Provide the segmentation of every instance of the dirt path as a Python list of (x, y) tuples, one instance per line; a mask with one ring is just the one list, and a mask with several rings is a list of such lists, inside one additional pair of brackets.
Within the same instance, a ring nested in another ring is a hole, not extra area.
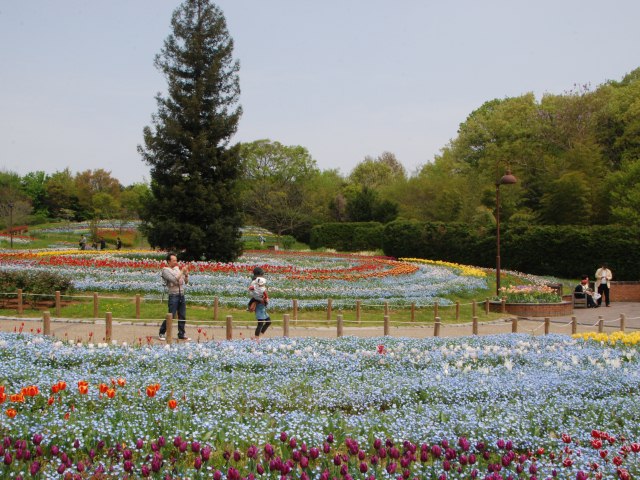
[[(586, 309), (575, 309), (574, 314), (578, 323), (578, 332), (597, 331), (599, 316), (603, 317), (605, 333), (619, 330), (621, 313), (626, 316), (625, 325), (628, 331), (640, 330), (640, 303), (624, 302), (612, 304), (610, 308)], [(98, 343), (105, 341), (105, 320), (51, 319), (51, 335), (63, 340), (74, 340)], [(119, 342), (161, 344), (157, 337), (160, 322), (146, 323), (118, 322), (113, 321), (112, 340)], [(187, 335), (194, 341), (223, 340), (227, 337), (225, 325), (207, 326), (187, 321)], [(6, 332), (19, 331), (38, 333), (42, 331), (43, 323), (41, 318), (0, 317), (0, 331)], [(392, 321), (389, 331), (390, 336), (417, 338), (434, 336), (434, 324), (418, 325), (407, 324), (394, 325)], [(334, 320), (333, 326), (327, 327), (323, 321), (322, 326), (312, 327), (297, 327), (290, 323), (289, 337), (311, 337), (334, 338), (338, 335)], [(512, 317), (506, 316), (505, 319), (488, 322), (478, 322), (478, 335), (504, 334), (512, 332)], [(544, 334), (544, 318), (518, 318), (518, 332), (539, 335)], [(445, 338), (472, 335), (472, 323), (459, 324), (442, 324), (439, 334)], [(381, 326), (344, 327), (343, 334), (361, 337), (374, 337), (383, 336), (383, 327)], [(571, 334), (571, 317), (552, 317), (550, 324), (550, 333)], [(251, 338), (255, 325), (234, 325), (233, 332), (233, 339)], [(270, 327), (265, 337), (279, 337), (283, 335), (283, 328), (279, 325)]]

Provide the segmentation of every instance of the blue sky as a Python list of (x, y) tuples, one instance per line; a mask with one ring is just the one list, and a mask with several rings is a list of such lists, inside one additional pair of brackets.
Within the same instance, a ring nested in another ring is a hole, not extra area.
[[(240, 60), (241, 101), (244, 111), (234, 142), (267, 138), (289, 145), (305, 146), (322, 169), (337, 168), (345, 175), (367, 155), (376, 156), (385, 151), (393, 152), (409, 172), (432, 160), (455, 134), (467, 115), (487, 100), (534, 92), (539, 99), (544, 93), (564, 93), (577, 84), (596, 86), (608, 80), (617, 80), (640, 65), (640, 3), (636, 0), (441, 1), (429, 0), (218, 0), (235, 43), (235, 57)], [(135, 150), (156, 108), (154, 94), (165, 89), (165, 80), (152, 64), (170, 30), (170, 16), (180, 2), (165, 0), (0, 0), (0, 168), (23, 174), (32, 171), (107, 169), (125, 185), (149, 179), (148, 168)]]

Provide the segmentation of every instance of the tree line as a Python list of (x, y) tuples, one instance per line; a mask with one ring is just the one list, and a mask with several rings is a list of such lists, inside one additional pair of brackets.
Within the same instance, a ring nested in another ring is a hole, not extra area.
[[(501, 189), (502, 219), (514, 225), (604, 225), (609, 224), (640, 225), (640, 68), (617, 81), (611, 81), (591, 90), (584, 87), (558, 95), (548, 94), (538, 100), (531, 94), (489, 101), (470, 114), (460, 126), (458, 133), (435, 159), (410, 175), (392, 152), (383, 152), (377, 157), (366, 157), (346, 175), (335, 169), (322, 170), (305, 147), (264, 139), (238, 144), (239, 174), (234, 190), (227, 193), (239, 199), (244, 222), (262, 226), (280, 234), (291, 234), (306, 242), (312, 226), (327, 222), (377, 221), (384, 223), (400, 218), (428, 221), (463, 222), (485, 228), (495, 223), (495, 183), (509, 167), (519, 183)], [(11, 198), (18, 217), (34, 222), (50, 219), (83, 220), (94, 218), (139, 218), (142, 206), (150, 194), (150, 185), (143, 183), (124, 186), (107, 171), (100, 169), (73, 173), (67, 169), (50, 174), (38, 170), (22, 176), (11, 172), (0, 172), (0, 193), (3, 205)]]
[(376, 157), (364, 157), (348, 175), (334, 169), (321, 170), (305, 146), (280, 144), (277, 140), (263, 139), (232, 145), (230, 141), (236, 131), (243, 110), (240, 104), (239, 62), (233, 58), (233, 43), (222, 11), (209, 0), (186, 0), (172, 13), (171, 31), (154, 63), (167, 80), (167, 93), (156, 95), (157, 107), (150, 126), (143, 128), (143, 144), (138, 149), (143, 161), (150, 166), (150, 183), (124, 187), (105, 170), (93, 170), (72, 174), (68, 169), (56, 173), (32, 172), (23, 177), (7, 171), (0, 174), (0, 221), (6, 221), (8, 203), (12, 214), (20, 213), (37, 222), (49, 217), (79, 220), (113, 217), (142, 219), (142, 230), (152, 246), (183, 252), (184, 259), (234, 260), (241, 251), (239, 228), (244, 224), (254, 224), (308, 243), (312, 226), (329, 222), (390, 222), (394, 220), (460, 222), (484, 232), (495, 224), (496, 183), (509, 168), (518, 179), (517, 184), (501, 187), (501, 218), (510, 225), (639, 225), (640, 217), (640, 68), (594, 89), (583, 85), (561, 94), (545, 94), (538, 100), (532, 93), (487, 101), (462, 122), (456, 135), (433, 160), (409, 174), (392, 152), (382, 152)]

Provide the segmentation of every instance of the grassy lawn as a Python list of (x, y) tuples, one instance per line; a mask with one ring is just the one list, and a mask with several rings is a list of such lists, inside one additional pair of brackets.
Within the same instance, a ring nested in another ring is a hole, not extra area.
[[(362, 306), (360, 314), (360, 323), (357, 322), (356, 309), (332, 309), (330, 321), (327, 310), (298, 310), (298, 326), (332, 326), (336, 324), (337, 315), (342, 315), (345, 326), (353, 326), (357, 325), (368, 326), (383, 324), (385, 312), (383, 306)], [(214, 308), (187, 302), (187, 318), (208, 324), (224, 323), (227, 315), (231, 315), (236, 323), (249, 324), (255, 322), (254, 314), (245, 310), (218, 306), (217, 322), (214, 322)], [(111, 312), (114, 319), (136, 320), (135, 296), (115, 296), (109, 293), (108, 298), (98, 298), (98, 318), (105, 318), (107, 312)], [(81, 292), (73, 297), (62, 297), (71, 302), (61, 306), (60, 317), (65, 318), (89, 319), (94, 318), (94, 305), (92, 296)], [(415, 308), (412, 320), (411, 307), (401, 308), (389, 307), (388, 313), (392, 324), (404, 323), (409, 324), (413, 322), (417, 324), (433, 323), (435, 316), (435, 306)], [(472, 299), (460, 298), (459, 312), (456, 319), (456, 305), (438, 306), (438, 315), (443, 323), (464, 323), (472, 321)], [(161, 321), (167, 313), (166, 296), (164, 302), (158, 300), (141, 300), (140, 309), (140, 321)], [(44, 310), (48, 309), (52, 316), (56, 316), (54, 299), (50, 300), (47, 305), (40, 305), (38, 309), (29, 304), (25, 298), (24, 312), (20, 317), (28, 318), (41, 317)], [(497, 313), (485, 313), (483, 300), (477, 297), (476, 315), (480, 321), (493, 320), (505, 316)], [(269, 313), (276, 325), (281, 324), (284, 314), (288, 314), (293, 322), (293, 309), (286, 311), (273, 311)], [(18, 316), (16, 308), (7, 308), (4, 304), (0, 310), (0, 316)]]

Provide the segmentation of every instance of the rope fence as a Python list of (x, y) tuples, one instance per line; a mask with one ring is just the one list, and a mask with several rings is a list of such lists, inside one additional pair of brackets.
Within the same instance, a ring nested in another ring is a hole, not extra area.
[[(344, 336), (346, 328), (357, 326), (361, 332), (364, 329), (380, 331), (385, 337), (391, 335), (391, 329), (409, 329), (417, 327), (424, 329), (425, 335), (443, 336), (443, 329), (456, 330), (456, 334), (469, 335), (479, 335), (483, 326), (490, 325), (494, 331), (497, 324), (509, 328), (512, 333), (528, 333), (532, 335), (540, 334), (543, 330), (545, 335), (552, 333), (552, 323), (555, 330), (563, 331), (571, 326), (571, 334), (577, 333), (579, 327), (592, 332), (594, 328), (601, 334), (607, 329), (615, 329), (623, 332), (628, 328), (636, 331), (640, 328), (627, 326), (627, 320), (638, 320), (640, 317), (626, 318), (624, 313), (617, 318), (607, 319), (600, 315), (594, 324), (578, 323), (575, 315), (567, 323), (552, 322), (550, 317), (546, 317), (542, 320), (514, 316), (511, 320), (479, 322), (477, 314), (479, 302), (475, 301), (464, 304), (457, 303), (445, 306), (433, 303), (434, 315), (433, 322), (415, 322), (415, 305), (411, 305), (411, 320), (392, 320), (391, 309), (388, 302), (377, 306), (383, 307), (383, 315), (375, 319), (361, 319), (362, 306), (369, 306), (359, 300), (355, 302), (355, 319), (345, 319), (341, 310), (334, 316), (332, 310), (332, 299), (327, 299), (326, 318), (303, 319), (304, 327), (309, 331), (320, 328), (325, 332), (334, 328), (336, 337)], [(0, 295), (12, 295), (16, 297), (18, 314), (22, 314), (24, 310), (23, 300), (26, 295), (54, 298), (55, 317), (60, 318), (62, 297), (91, 299), (93, 303), (93, 317), (68, 319), (63, 320), (69, 323), (92, 323), (99, 326), (104, 323), (105, 333), (104, 338), (107, 343), (111, 342), (114, 326), (129, 324), (140, 326), (158, 326), (161, 321), (157, 318), (141, 318), (140, 307), (143, 300), (139, 293), (132, 298), (135, 305), (136, 318), (116, 317), (109, 311), (100, 316), (99, 311), (100, 300), (116, 299), (128, 300), (122, 297), (100, 296), (96, 293), (84, 296), (61, 295), (58, 291), (54, 295), (34, 294), (26, 294), (19, 290), (15, 293), (0, 293)], [(234, 329), (245, 328), (252, 328), (255, 324), (253, 320), (237, 321), (231, 314), (219, 319), (219, 302), (216, 296), (213, 303), (213, 316), (208, 319), (189, 319), (188, 324), (193, 327), (208, 327), (225, 329), (225, 338), (230, 339), (234, 338)], [(439, 315), (440, 309), (448, 307), (455, 308), (456, 320), (460, 319), (460, 305), (471, 306), (471, 323), (454, 324), (443, 322)], [(298, 327), (298, 318), (297, 300), (292, 300), (293, 314), (284, 313), (281, 319), (274, 319), (274, 329), (281, 325), (283, 337), (289, 337), (291, 326)], [(42, 316), (42, 326), (41, 330), (44, 335), (51, 335), (52, 316), (50, 311), (43, 311)], [(171, 343), (171, 334), (176, 320), (168, 313), (164, 318), (167, 325), (167, 343)], [(484, 312), (488, 312), (489, 298), (481, 303), (487, 306)]]

